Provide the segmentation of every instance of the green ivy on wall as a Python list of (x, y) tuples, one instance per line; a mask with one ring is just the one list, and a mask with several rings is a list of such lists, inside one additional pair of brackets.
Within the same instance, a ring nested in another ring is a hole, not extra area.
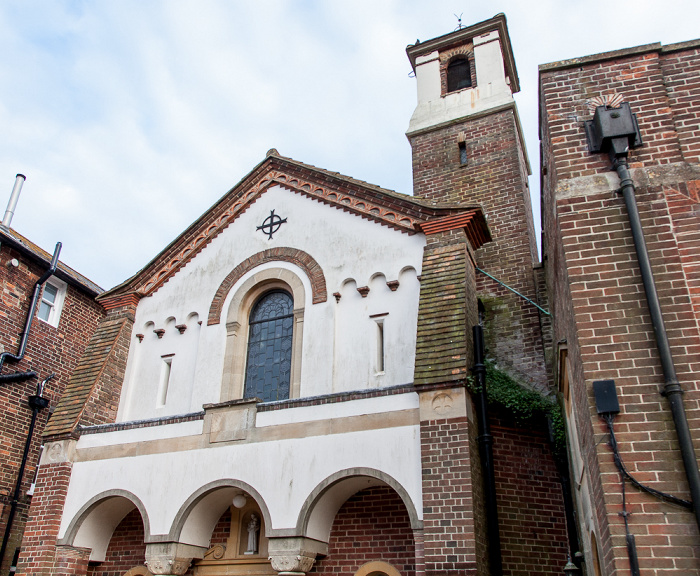
[[(486, 384), (487, 400), (490, 405), (504, 409), (513, 416), (516, 423), (522, 426), (530, 424), (549, 420), (553, 434), (556, 452), (566, 452), (565, 426), (560, 407), (555, 399), (543, 396), (524, 387), (506, 373), (496, 368), (492, 361), (487, 360), (485, 364), (486, 368)], [(470, 378), (470, 386), (475, 393), (474, 380)]]

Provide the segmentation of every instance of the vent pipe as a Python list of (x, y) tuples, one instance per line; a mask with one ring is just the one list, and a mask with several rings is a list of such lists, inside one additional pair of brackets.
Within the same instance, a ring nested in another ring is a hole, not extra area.
[(26, 179), (26, 177), (22, 174), (17, 174), (16, 179), (2, 222), (2, 226), (6, 228), (10, 227), (18, 200), (21, 193), (22, 187)]

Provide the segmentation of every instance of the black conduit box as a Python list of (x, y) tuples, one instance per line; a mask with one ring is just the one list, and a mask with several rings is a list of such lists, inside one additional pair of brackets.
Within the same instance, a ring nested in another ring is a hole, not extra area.
[(620, 411), (618, 399), (614, 380), (599, 380), (593, 382), (593, 386), (597, 410), (598, 414), (618, 414)]
[(626, 155), (628, 148), (635, 148), (643, 145), (636, 117), (632, 112), (628, 103), (622, 102), (619, 108), (609, 108), (605, 106), (597, 106), (593, 119), (585, 122), (585, 130), (590, 153), (611, 152), (616, 155)]

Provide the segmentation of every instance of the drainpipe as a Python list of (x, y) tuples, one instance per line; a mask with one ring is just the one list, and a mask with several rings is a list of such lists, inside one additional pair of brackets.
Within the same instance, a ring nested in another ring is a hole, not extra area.
[(496, 489), (493, 452), (492, 446), (493, 442), (488, 419), (485, 376), (483, 327), (477, 324), (473, 329), (474, 351), (474, 366), (472, 370), (475, 379), (476, 389), (475, 400), (478, 416), (478, 441), (484, 480), (485, 503), (487, 526), (488, 550), (491, 576), (503, 576), (496, 494)]
[(44, 386), (56, 375), (52, 374), (37, 385), (37, 391), (36, 395), (29, 396), (28, 402), (32, 410), (32, 416), (29, 429), (19, 470), (14, 493), (0, 551), (0, 566), (4, 560), (7, 546), (8, 544), (16, 511), (19, 501), (24, 473), (32, 440), (33, 434), (38, 413), (49, 405), (49, 400), (43, 396)]
[(623, 197), (626, 205), (636, 251), (661, 363), (665, 380), (663, 394), (668, 400), (676, 429), (681, 453), (691, 494), (696, 522), (700, 528), (700, 474), (682, 397), (683, 391), (677, 377), (649, 257), (636, 201), (634, 184), (629, 172), (626, 157), (614, 157), (613, 166), (620, 178)]
[(585, 129), (590, 153), (607, 152), (612, 162), (612, 167), (617, 173), (621, 182), (621, 192), (625, 202), (655, 337), (664, 376), (664, 388), (662, 393), (668, 399), (675, 426), (682, 458), (691, 495), (696, 522), (700, 528), (700, 474), (682, 398), (683, 391), (677, 377), (666, 330), (636, 201), (634, 183), (630, 175), (627, 160), (630, 148), (639, 147), (642, 143), (636, 115), (632, 113), (628, 103), (624, 102), (617, 109), (606, 106), (597, 106), (593, 120), (585, 122)]
[[(3, 352), (0, 356), (0, 371), (6, 359), (17, 362), (21, 360), (24, 356), (33, 319), (41, 288), (48, 278), (55, 273), (62, 245), (59, 241), (56, 245), (50, 266), (38, 280), (35, 284), (23, 331), (21, 334), (19, 348), (17, 354), (12, 354), (8, 352)], [(21, 377), (15, 374), (9, 375), (0, 375), (0, 384), (10, 381), (15, 381)], [(37, 375), (32, 372), (25, 380)], [(29, 371), (21, 374), (29, 375)]]

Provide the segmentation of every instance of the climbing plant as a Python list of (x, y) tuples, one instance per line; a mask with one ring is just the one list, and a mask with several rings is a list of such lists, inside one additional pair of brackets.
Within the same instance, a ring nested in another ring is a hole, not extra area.
[[(510, 376), (497, 368), (491, 361), (487, 360), (485, 364), (486, 368), (486, 392), (489, 405), (503, 409), (512, 415), (516, 423), (524, 425), (540, 422), (544, 419), (549, 421), (552, 430), (556, 452), (565, 451), (565, 426), (560, 407), (554, 398), (543, 396), (534, 391), (527, 389)], [(470, 379), (472, 389), (476, 392), (474, 381)]]

